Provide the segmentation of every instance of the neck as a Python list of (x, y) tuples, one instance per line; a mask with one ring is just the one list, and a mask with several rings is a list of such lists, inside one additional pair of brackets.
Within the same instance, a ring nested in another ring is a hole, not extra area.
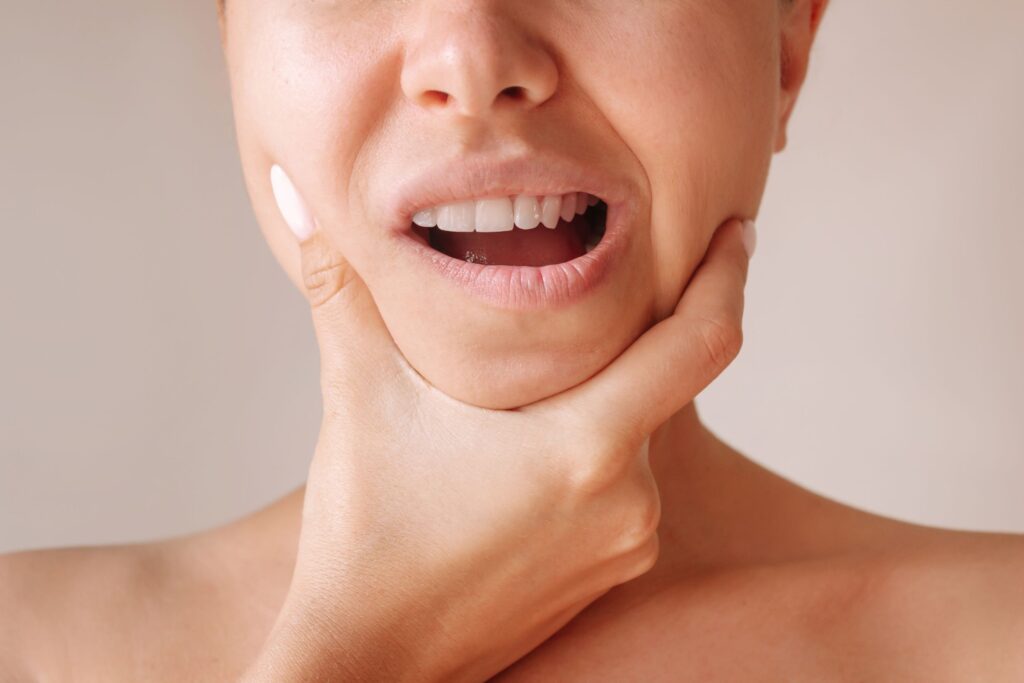
[(730, 526), (727, 522), (730, 511), (731, 489), (736, 483), (730, 470), (748, 461), (720, 440), (701, 422), (695, 404), (691, 402), (671, 418), (652, 435), (650, 443), (650, 466), (658, 486), (662, 509), (659, 535), (661, 542), (661, 556), (654, 572), (674, 576), (691, 571), (713, 561), (714, 550)]
[(701, 422), (694, 403), (690, 402), (650, 436), (650, 463), (652, 471), (661, 489), (677, 479), (689, 470), (693, 460), (705, 458), (722, 444)]
[[(662, 541), (662, 553), (657, 568), (675, 574), (686, 572), (717, 561), (723, 540), (728, 540), (737, 528), (746, 525), (736, 518), (744, 508), (736, 502), (743, 495), (752, 470), (758, 468), (717, 438), (701, 422), (692, 402), (677, 413), (651, 436), (649, 462), (658, 485), (662, 508), (659, 535)], [(254, 553), (269, 556), (289, 579), (298, 542), (304, 493), (304, 487), (292, 492), (260, 511), (213, 533), (220, 536), (227, 534), (235, 539), (233, 546), (251, 548)]]

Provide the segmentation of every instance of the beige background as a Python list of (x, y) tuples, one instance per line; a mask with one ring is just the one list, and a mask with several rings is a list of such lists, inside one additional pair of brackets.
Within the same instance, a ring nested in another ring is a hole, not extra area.
[[(316, 353), (303, 302), (274, 264), (250, 216), (235, 156), (226, 86), (210, 0), (6, 1), (0, 28), (0, 154), (0, 216), (4, 225), (0, 264), (0, 549), (133, 540), (194, 530), (244, 514), (301, 482), (319, 422)], [(790, 148), (776, 160), (760, 224), (761, 241), (751, 274), (745, 352), (698, 404), (712, 427), (758, 460), (805, 485), (849, 503), (911, 520), (959, 527), (1024, 531), (1024, 268), (1024, 230), (1019, 199), (1024, 195), (1024, 3), (1019, 0), (835, 0), (822, 30), (808, 86), (795, 118)]]

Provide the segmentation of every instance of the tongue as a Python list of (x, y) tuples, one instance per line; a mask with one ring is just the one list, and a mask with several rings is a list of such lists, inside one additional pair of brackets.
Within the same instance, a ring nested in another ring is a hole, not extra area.
[(491, 233), (481, 232), (463, 233), (431, 229), (429, 241), (432, 247), (453, 258), (489, 265), (542, 266), (566, 262), (585, 254), (585, 239), (589, 229), (587, 218), (578, 214), (570, 224), (561, 219), (555, 229), (548, 229), (542, 225), (530, 230), (515, 228), (510, 231)]

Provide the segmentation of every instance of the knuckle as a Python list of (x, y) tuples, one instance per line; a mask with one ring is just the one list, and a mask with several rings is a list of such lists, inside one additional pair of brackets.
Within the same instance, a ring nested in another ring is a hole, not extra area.
[(318, 243), (314, 243), (303, 253), (302, 268), (302, 277), (307, 297), (311, 305), (315, 307), (321, 305), (342, 290), (352, 281), (354, 274), (340, 254), (336, 250), (327, 248)]
[(731, 363), (738, 355), (743, 344), (743, 331), (741, 325), (732, 319), (711, 317), (705, 317), (698, 320), (697, 331), (710, 365), (716, 369), (723, 369)]
[(660, 537), (655, 533), (647, 538), (644, 543), (632, 552), (624, 563), (622, 582), (630, 581), (650, 571), (656, 565), (660, 555)]
[(572, 436), (566, 460), (567, 475), (565, 479), (570, 493), (578, 499), (586, 499), (603, 495), (622, 486), (633, 486), (636, 465), (646, 461), (644, 448), (647, 437), (639, 428), (634, 429), (629, 425), (618, 424), (613, 426), (589, 424)]
[(661, 501), (653, 477), (645, 476), (643, 482), (638, 482), (634, 479), (622, 483), (619, 488), (604, 499), (604, 511), (600, 544), (608, 558), (614, 558), (618, 561), (627, 561), (650, 546), (652, 538), (657, 536), (661, 518)]
[(636, 579), (639, 575), (644, 574), (653, 569), (662, 550), (662, 545), (655, 532), (641, 547), (639, 547), (634, 555), (632, 565), (633, 577), (630, 579)]
[(622, 478), (629, 461), (622, 454), (623, 450), (611, 439), (605, 437), (599, 429), (576, 438), (572, 456), (569, 460), (569, 485), (573, 492), (585, 497), (595, 495), (607, 490)]
[(660, 499), (655, 491), (646, 491), (633, 504), (628, 520), (621, 539), (628, 551), (633, 551), (645, 547), (649, 542), (651, 538), (656, 536), (661, 516), (661, 510)]

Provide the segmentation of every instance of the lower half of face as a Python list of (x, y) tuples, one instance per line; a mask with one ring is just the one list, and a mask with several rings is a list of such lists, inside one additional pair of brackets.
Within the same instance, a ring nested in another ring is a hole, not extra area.
[[(227, 46), (243, 165), (258, 216), (276, 254), (294, 278), (299, 269), (294, 241), (277, 213), (267, 178), (271, 164), (283, 165), (325, 231), (366, 282), (398, 347), (423, 378), (454, 398), (485, 407), (506, 408), (524, 405), (579, 384), (603, 368), (658, 319), (670, 314), (719, 224), (733, 216), (754, 217), (768, 171), (777, 123), (777, 8), (767, 0), (741, 0), (723, 9), (715, 3), (638, 0), (626, 18), (619, 2), (483, 3), (353, 3), (348, 6), (238, 0), (227, 17)], [(542, 98), (490, 97), (495, 84), (531, 87), (531, 69), (547, 74)], [(553, 229), (542, 218), (546, 198), (563, 200)], [(480, 93), (487, 95), (461, 113), (457, 107)]]

